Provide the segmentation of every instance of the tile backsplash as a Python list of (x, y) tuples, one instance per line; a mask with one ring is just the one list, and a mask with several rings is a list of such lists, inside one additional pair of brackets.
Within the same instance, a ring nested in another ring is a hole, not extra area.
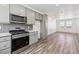
[(33, 30), (33, 25), (26, 25), (25, 28), (25, 30)]
[(31, 25), (18, 24), (0, 24), (0, 25), (1, 26), (0, 33), (5, 32), (9, 32), (9, 30), (14, 30), (23, 29), (28, 30), (32, 30), (33, 26)]
[(0, 33), (3, 32), (8, 32), (9, 30), (10, 25), (6, 24), (0, 24), (1, 27), (0, 32)]

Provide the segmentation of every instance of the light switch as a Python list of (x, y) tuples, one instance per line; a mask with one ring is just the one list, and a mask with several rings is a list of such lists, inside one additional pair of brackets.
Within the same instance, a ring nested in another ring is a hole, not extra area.
[(1, 31), (1, 27), (0, 25), (0, 29)]

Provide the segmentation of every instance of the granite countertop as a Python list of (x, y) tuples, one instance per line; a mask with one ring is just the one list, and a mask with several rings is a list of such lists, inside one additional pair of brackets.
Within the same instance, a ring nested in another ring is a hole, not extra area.
[(12, 34), (9, 33), (0, 33), (0, 37), (8, 36)]

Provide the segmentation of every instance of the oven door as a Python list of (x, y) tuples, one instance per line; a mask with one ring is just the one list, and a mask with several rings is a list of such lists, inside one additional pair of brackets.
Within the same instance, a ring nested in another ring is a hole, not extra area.
[(29, 36), (25, 36), (27, 37), (15, 38), (17, 39), (12, 39), (12, 52), (13, 52), (27, 45), (29, 45)]

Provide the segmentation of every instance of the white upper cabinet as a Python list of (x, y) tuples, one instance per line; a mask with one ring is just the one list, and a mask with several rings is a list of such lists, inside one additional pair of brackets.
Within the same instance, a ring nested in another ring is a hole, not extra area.
[(35, 22), (35, 12), (33, 10), (26, 8), (26, 12), (25, 12), (27, 19), (27, 24), (34, 24)]
[(35, 19), (38, 20), (42, 20), (43, 17), (40, 13), (36, 12), (35, 13)]
[(40, 17), (39, 18), (39, 13), (35, 12), (35, 19), (39, 19)]
[(9, 23), (9, 5), (7, 4), (0, 4), (0, 23)]
[(43, 19), (43, 15), (39, 14), (39, 19), (42, 20)]
[(25, 7), (21, 6), (23, 5), (15, 4), (11, 4), (10, 7), (10, 13), (21, 16), (25, 16)]

